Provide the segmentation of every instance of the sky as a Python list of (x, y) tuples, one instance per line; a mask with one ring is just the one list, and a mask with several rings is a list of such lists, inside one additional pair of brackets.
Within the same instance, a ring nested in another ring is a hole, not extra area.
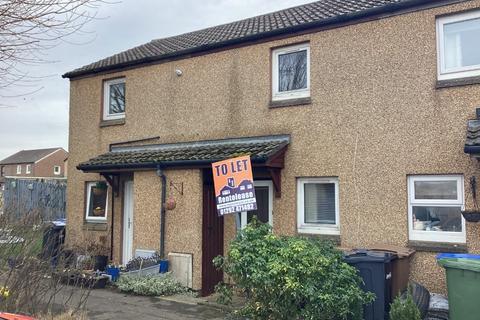
[(73, 35), (53, 48), (41, 53), (45, 59), (51, 62), (28, 67), (28, 72), (31, 77), (36, 79), (34, 88), (11, 87), (0, 96), (0, 160), (20, 150), (54, 147), (63, 147), (68, 151), (68, 129), (69, 81), (60, 77), (68, 71), (152, 40), (179, 34), (282, 9), (310, 2), (314, 0), (143, 0), (123, 0), (104, 4), (96, 11), (96, 18), (83, 28), (83, 33)]

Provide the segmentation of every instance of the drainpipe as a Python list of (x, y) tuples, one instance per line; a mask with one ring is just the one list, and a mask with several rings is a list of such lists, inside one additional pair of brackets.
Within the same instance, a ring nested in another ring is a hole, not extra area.
[(160, 177), (162, 186), (161, 193), (161, 200), (160, 223), (160, 258), (164, 260), (165, 250), (165, 220), (166, 210), (165, 206), (166, 200), (166, 177), (162, 168), (159, 164), (157, 167), (157, 175)]

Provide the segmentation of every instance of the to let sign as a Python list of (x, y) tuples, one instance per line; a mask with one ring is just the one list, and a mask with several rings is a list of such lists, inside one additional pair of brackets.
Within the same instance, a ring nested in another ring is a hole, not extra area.
[(250, 156), (239, 157), (213, 163), (212, 164), (217, 209), (218, 215), (222, 216), (228, 214), (239, 212), (256, 210), (257, 209)]

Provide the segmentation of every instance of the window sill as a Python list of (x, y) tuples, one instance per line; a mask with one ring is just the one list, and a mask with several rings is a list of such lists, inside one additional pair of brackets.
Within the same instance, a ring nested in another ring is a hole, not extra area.
[(321, 227), (300, 227), (297, 229), (297, 233), (301, 235), (311, 235), (330, 236), (339, 236), (341, 231), (337, 228)]
[(441, 252), (464, 253), (468, 251), (466, 244), (462, 243), (445, 243), (437, 242), (415, 241), (409, 241), (407, 245), (417, 251), (430, 252)]
[(274, 108), (287, 107), (293, 106), (308, 105), (312, 103), (312, 101), (310, 97), (307, 97), (303, 98), (299, 98), (280, 100), (274, 100), (270, 101), (269, 106), (270, 108)]
[(102, 220), (94, 220), (96, 221), (90, 220), (86, 220), (83, 225), (83, 230), (90, 231), (107, 231), (108, 227), (107, 221), (106, 220), (100, 221)]
[(436, 83), (436, 89), (448, 88), (455, 87), (471, 85), (480, 84), (480, 76), (475, 76), (477, 77), (459, 78), (457, 79), (439, 80)]
[(125, 123), (125, 119), (116, 119), (114, 120), (102, 120), (100, 123), (100, 127), (104, 127), (120, 125), (124, 125)]

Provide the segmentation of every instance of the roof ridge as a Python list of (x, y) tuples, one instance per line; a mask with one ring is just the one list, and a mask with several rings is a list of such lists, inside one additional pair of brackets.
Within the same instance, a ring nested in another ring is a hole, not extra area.
[(275, 36), (307, 30), (312, 28), (349, 22), (354, 23), (368, 17), (377, 17), (384, 18), (399, 12), (404, 13), (417, 8), (423, 9), (466, 1), (468, 0), (318, 0), (313, 2), (293, 6), (283, 9), (204, 28), (162, 38), (153, 39), (148, 42), (117, 53), (64, 74), (63, 78), (72, 78), (102, 72), (114, 72), (125, 67), (130, 67), (186, 55), (210, 50)]

